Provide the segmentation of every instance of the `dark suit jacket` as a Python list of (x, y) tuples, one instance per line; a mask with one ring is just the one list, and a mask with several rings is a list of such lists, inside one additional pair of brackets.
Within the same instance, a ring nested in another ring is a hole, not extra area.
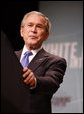
[[(51, 54), (47, 52), (43, 49), (41, 49), (33, 59), (30, 63), (28, 67), (28, 68), (32, 70), (36, 77), (37, 81), (37, 85), (35, 89), (31, 90), (29, 88), (29, 86), (25, 85), (25, 86), (28, 90), (29, 91), (31, 91), (27, 94), (29, 94), (26, 98), (25, 104), (23, 104), (23, 108), (24, 108), (26, 113), (47, 113), (51, 112), (51, 99), (53, 94), (57, 91), (60, 86), (60, 85), (63, 81), (63, 77), (65, 73), (66, 67), (66, 61), (65, 59)], [(20, 58), (22, 50), (15, 52), (19, 60), (20, 60)], [(26, 95), (26, 92), (25, 93)]]

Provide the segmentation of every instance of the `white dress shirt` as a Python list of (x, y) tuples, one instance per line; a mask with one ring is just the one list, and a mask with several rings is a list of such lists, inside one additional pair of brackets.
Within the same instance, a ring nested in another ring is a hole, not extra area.
[[(31, 50), (31, 51), (33, 54), (29, 56), (29, 64), (35, 56), (42, 48), (41, 46), (40, 48), (35, 50)], [(22, 59), (25, 53), (25, 52), (29, 51), (24, 44), (23, 50), (21, 56), (20, 61), (20, 63)]]

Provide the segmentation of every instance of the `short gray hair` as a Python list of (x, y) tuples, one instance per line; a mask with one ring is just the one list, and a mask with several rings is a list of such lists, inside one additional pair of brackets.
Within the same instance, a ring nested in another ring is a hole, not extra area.
[(21, 27), (24, 27), (25, 23), (25, 21), (29, 15), (34, 14), (40, 15), (40, 16), (44, 17), (44, 18), (46, 22), (45, 21), (46, 31), (49, 32), (50, 32), (51, 27), (51, 23), (49, 19), (48, 20), (48, 16), (47, 18), (43, 13), (36, 11), (32, 11), (30, 12), (25, 14), (21, 22)]

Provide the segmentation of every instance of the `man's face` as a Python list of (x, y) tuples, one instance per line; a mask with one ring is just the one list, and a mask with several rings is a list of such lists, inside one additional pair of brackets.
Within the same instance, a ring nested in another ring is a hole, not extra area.
[(45, 41), (48, 37), (49, 33), (47, 31), (46, 33), (45, 19), (44, 17), (43, 19), (43, 17), (36, 14), (30, 14), (32, 15), (28, 15), (30, 16), (26, 19), (25, 26), (21, 28), (21, 35), (23, 38), (25, 42), (26, 47), (32, 49), (37, 49), (42, 45), (43, 41)]

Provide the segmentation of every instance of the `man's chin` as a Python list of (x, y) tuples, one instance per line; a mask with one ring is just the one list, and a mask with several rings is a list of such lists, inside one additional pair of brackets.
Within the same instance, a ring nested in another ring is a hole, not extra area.
[(36, 49), (37, 48), (37, 44), (33, 43), (29, 44), (28, 43), (28, 47), (31, 49)]

